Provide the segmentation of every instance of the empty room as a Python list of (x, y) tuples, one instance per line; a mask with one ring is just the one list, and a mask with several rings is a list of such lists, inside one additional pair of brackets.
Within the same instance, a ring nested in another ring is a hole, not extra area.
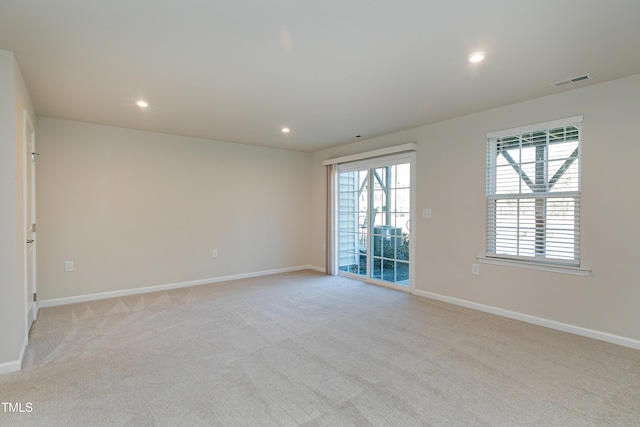
[(640, 426), (640, 267), (640, 194), (637, 183), (640, 143), (634, 126), (640, 115), (640, 2), (634, 0), (416, 1), (161, 1), (105, 2), (0, 0), (0, 426), (97, 425), (340, 426)]

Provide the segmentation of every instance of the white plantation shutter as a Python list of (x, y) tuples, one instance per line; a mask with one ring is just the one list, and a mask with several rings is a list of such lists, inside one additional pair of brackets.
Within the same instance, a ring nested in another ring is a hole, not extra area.
[(506, 258), (576, 266), (580, 264), (580, 161), (582, 116), (487, 134), (487, 257)]

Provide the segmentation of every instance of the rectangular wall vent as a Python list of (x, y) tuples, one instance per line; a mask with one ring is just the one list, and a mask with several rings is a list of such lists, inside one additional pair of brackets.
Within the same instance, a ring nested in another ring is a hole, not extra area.
[(584, 75), (583, 75), (571, 78), (553, 83), (550, 85), (554, 87), (559, 87), (574, 83), (575, 83), (586, 80), (591, 78), (590, 74), (586, 74)]

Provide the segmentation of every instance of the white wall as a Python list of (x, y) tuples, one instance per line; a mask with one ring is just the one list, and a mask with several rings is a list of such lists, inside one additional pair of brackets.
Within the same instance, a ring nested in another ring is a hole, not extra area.
[(13, 53), (0, 50), (0, 373), (19, 369), (21, 353), (27, 341), (26, 324), (26, 310), (24, 272), (25, 228), (23, 202), (24, 202), (23, 161), (23, 116), (25, 109), (34, 122), (35, 117), (27, 89)]
[[(307, 153), (228, 143), (38, 117), (38, 145), (40, 153), (37, 180), (37, 201), (39, 221), (38, 272), (39, 299), (43, 300), (169, 284), (308, 265), (310, 157)], [(74, 261), (75, 272), (64, 272), (64, 261)], [(212, 249), (220, 250), (217, 258), (212, 257)]]
[[(416, 218), (416, 290), (459, 299), (640, 341), (640, 269), (636, 263), (640, 258), (640, 192), (637, 187), (640, 147), (635, 126), (640, 115), (640, 74), (632, 77), (591, 86), (364, 141), (313, 153), (313, 208), (317, 213), (325, 211), (325, 184), (322, 160), (408, 142), (417, 142), (419, 146), (417, 161), (417, 213), (424, 208), (432, 208), (433, 219)], [(584, 114), (583, 135), (581, 252), (583, 265), (594, 270), (590, 278), (482, 264), (480, 276), (471, 276), (471, 264), (485, 252), (485, 153), (487, 132), (574, 116)], [(325, 266), (324, 239), (326, 216), (314, 216), (310, 264)]]

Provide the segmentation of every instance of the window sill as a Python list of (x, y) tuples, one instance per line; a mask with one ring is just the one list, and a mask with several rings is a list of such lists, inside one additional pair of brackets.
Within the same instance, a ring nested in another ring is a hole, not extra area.
[(591, 269), (579, 267), (561, 266), (557, 265), (534, 263), (523, 261), (495, 258), (481, 257), (477, 257), (478, 262), (484, 264), (497, 265), (510, 267), (521, 268), (543, 271), (559, 273), (580, 276), (586, 277), (591, 275)]

